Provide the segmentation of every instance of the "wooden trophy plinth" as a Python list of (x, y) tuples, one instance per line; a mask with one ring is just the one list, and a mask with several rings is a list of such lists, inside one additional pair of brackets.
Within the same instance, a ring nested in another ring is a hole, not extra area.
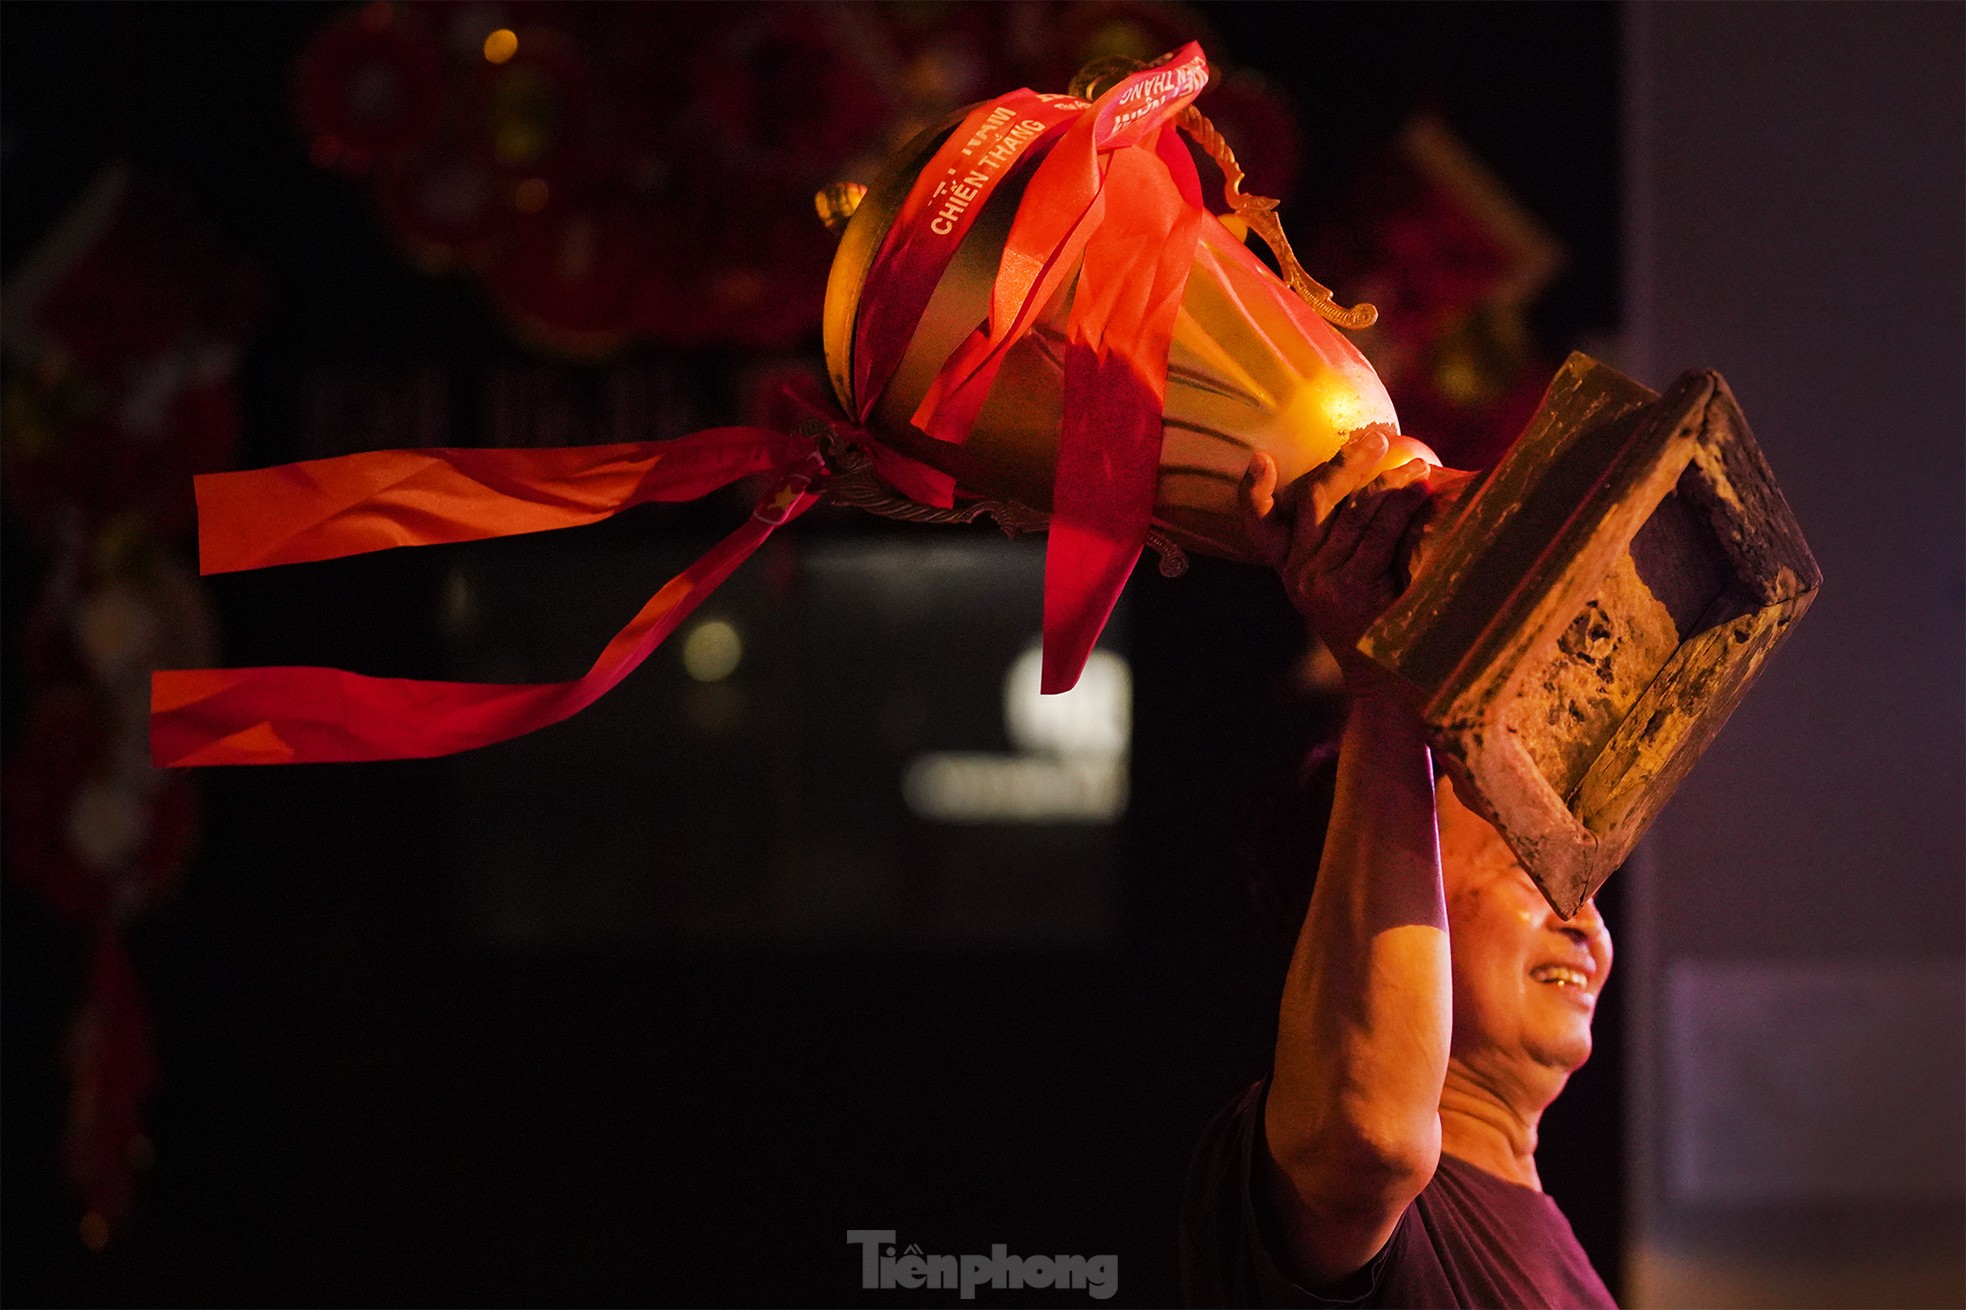
[(1462, 794), (1494, 823), (1555, 909), (1568, 918), (1622, 862), (1813, 598), (1822, 576), (1731, 393), (1716, 372), (1689, 371), (1661, 395), (1578, 353), (1559, 370), (1538, 413), (1502, 460), (1457, 499), (1403, 597), (1360, 640), (1361, 651), (1401, 676)]

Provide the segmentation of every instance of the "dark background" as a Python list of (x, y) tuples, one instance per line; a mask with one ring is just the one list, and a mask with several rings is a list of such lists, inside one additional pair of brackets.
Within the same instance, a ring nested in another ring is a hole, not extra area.
[[(138, 929), (135, 953), (159, 1016), (165, 1076), (151, 1119), (157, 1151), (131, 1231), (102, 1255), (83, 1249), (56, 1155), (65, 1094), (56, 1052), (85, 958), (71, 931), (10, 885), (5, 895), (4, 1296), (13, 1304), (806, 1304), (863, 1300), (847, 1227), (895, 1227), (930, 1251), (1117, 1252), (1121, 1305), (1170, 1302), (1181, 1175), (1201, 1124), (1267, 1066), (1283, 959), (1243, 894), (1236, 851), (1253, 802), (1285, 772), (1319, 717), (1281, 693), (1301, 633), (1269, 577), (1206, 561), (1173, 583), (1144, 568), (1129, 592), (1127, 639), (1136, 683), (1131, 808), (1116, 840), (1119, 900), (1109, 933), (1083, 945), (696, 949), (659, 940), (522, 952), (485, 950), (458, 927), (473, 884), (458, 855), (459, 779), (446, 762), (214, 771), (204, 778), (208, 835), (182, 894)], [(228, 243), (269, 270), (273, 311), (244, 368), (246, 466), (294, 459), (300, 380), (319, 364), (439, 365), (468, 381), (518, 354), (469, 286), (420, 278), (387, 247), (352, 185), (310, 167), (287, 107), (291, 60), (332, 7), (14, 4), (7, 6), (0, 86), (7, 144), (0, 236), (9, 269), (107, 158), (120, 154), (180, 178)], [(1538, 308), (1539, 337), (1556, 351), (1617, 325), (1617, 11), (1610, 5), (1216, 5), (1205, 9), (1236, 59), (1271, 76), (1299, 110), (1308, 158), (1294, 212), (1310, 214), (1415, 107), (1437, 108), (1560, 237), (1572, 262)], [(452, 659), (433, 619), (441, 552), (413, 552), (217, 581), (229, 664), (306, 660), (415, 676), (444, 676)], [(1615, 1290), (1620, 1266), (1622, 1019), (1615, 983), (1600, 1018), (1600, 1052), (1545, 1121), (1542, 1175)], [(669, 548), (715, 530), (727, 509), (686, 506), (590, 531), (614, 546)], [(558, 728), (500, 749), (541, 775), (595, 768), (582, 740)], [(665, 357), (716, 421), (733, 360), (708, 352)], [(870, 521), (814, 515), (795, 531), (815, 543), (893, 540)], [(799, 711), (817, 739), (866, 730), (822, 701)], [(6, 540), (10, 630), (24, 601), (25, 549)], [(663, 752), (673, 744), (617, 722), (613, 750)], [(612, 627), (606, 607), (568, 648), (592, 650)]]

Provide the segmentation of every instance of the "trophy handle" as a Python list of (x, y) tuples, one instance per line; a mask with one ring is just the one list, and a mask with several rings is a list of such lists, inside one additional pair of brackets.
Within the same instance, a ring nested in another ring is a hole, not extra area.
[(1190, 104), (1178, 121), (1180, 126), (1221, 169), (1225, 177), (1224, 195), (1235, 216), (1264, 241), (1276, 258), (1287, 285), (1324, 319), (1348, 331), (1370, 328), (1378, 318), (1376, 307), (1364, 302), (1350, 308), (1339, 306), (1330, 290), (1308, 275), (1297, 259), (1277, 215), (1278, 199), (1244, 194), (1240, 187), (1245, 175), (1225, 139), (1206, 116)]
[[(1371, 327), (1378, 318), (1376, 307), (1363, 302), (1348, 309), (1338, 304), (1330, 290), (1308, 275), (1297, 259), (1276, 213), (1280, 202), (1274, 198), (1245, 194), (1240, 187), (1246, 176), (1227, 141), (1201, 111), (1190, 104), (1176, 122), (1218, 166), (1225, 177), (1224, 196), (1233, 213), (1266, 244), (1276, 258), (1286, 284), (1323, 318), (1339, 327), (1356, 331)], [(1155, 65), (1116, 55), (1096, 59), (1083, 66), (1072, 80), (1068, 93), (1089, 102), (1129, 74)]]

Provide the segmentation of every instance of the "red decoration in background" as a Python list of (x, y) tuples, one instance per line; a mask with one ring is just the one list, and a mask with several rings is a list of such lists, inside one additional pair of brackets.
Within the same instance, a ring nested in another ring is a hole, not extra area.
[(75, 1083), (63, 1153), (65, 1170), (91, 1204), (79, 1228), (84, 1243), (99, 1249), (134, 1208), (137, 1171), (148, 1167), (155, 1151), (144, 1131), (143, 1109), (155, 1087), (159, 1074), (153, 1018), (119, 931), (106, 923), (96, 933), (88, 970), (85, 998), (68, 1032), (63, 1054)]
[(390, 5), (372, 3), (327, 26), (315, 38), (301, 66), (297, 86), (299, 114), (314, 134), (313, 158), (321, 167), (338, 166), (359, 174), (374, 159), (412, 151), (435, 131), (442, 109), (442, 51), (420, 25), (398, 22)]
[(412, 256), (427, 267), (473, 269), (523, 338), (560, 353), (585, 357), (609, 353), (637, 338), (673, 345), (731, 344), (767, 348), (793, 344), (816, 327), (833, 245), (812, 214), (811, 195), (885, 124), (891, 103), (848, 50), (849, 29), (829, 7), (789, 4), (458, 7), (408, 4), (361, 9), (324, 28), (300, 61), (299, 110), (317, 165), (375, 173), (379, 212)]
[(462, 151), (427, 149), (388, 159), (376, 172), (375, 193), (382, 218), (414, 261), (430, 272), (444, 272), (458, 263), (474, 264), (489, 258), (502, 231), (509, 191), (489, 159)]
[[(1210, 34), (1194, 10), (1179, 5), (1035, 0), (989, 5), (726, 3), (713, 5), (376, 3), (330, 22), (303, 54), (296, 74), (298, 112), (315, 164), (371, 179), (379, 214), (411, 257), (428, 271), (470, 270), (521, 338), (556, 353), (591, 359), (639, 340), (676, 347), (792, 348), (816, 332), (835, 243), (815, 219), (811, 197), (827, 182), (869, 180), (891, 151), (923, 127), (1007, 84), (1062, 91), (1079, 66), (1098, 55), (1131, 54), (1144, 60)], [(1200, 103), (1224, 122), (1246, 168), (1265, 194), (1286, 195), (1297, 157), (1290, 112), (1255, 79), (1230, 73)]]
[(535, 214), (513, 216), (505, 225), (501, 246), (502, 259), (486, 270), (485, 277), (492, 299), (527, 339), (560, 353), (597, 357), (614, 351), (632, 339), (647, 297), (658, 288), (672, 295), (672, 271), (663, 267), (662, 248), (649, 237), (662, 229), (656, 207), (624, 196), (563, 201)]
[(1493, 464), (1533, 415), (1553, 367), (1528, 332), (1526, 310), (1564, 261), (1560, 245), (1443, 122), (1424, 115), (1414, 120), (1359, 177), (1350, 194), (1307, 244), (1310, 264), (1322, 277), (1380, 308), (1378, 323), (1357, 338), (1397, 405), (1403, 430), (1423, 435), (1449, 464), (1476, 469)]
[(89, 930), (121, 922), (140, 909), (167, 898), (180, 882), (196, 837), (198, 804), (185, 776), (171, 773), (136, 779), (118, 757), (117, 708), (93, 688), (69, 685), (54, 687), (36, 700), (21, 749), (6, 771), (5, 794), (9, 820), (4, 834), (9, 874), (67, 921)]
[(229, 464), (237, 439), (237, 405), (230, 386), (242, 335), (260, 313), (264, 288), (253, 269), (225, 254), (173, 186), (117, 165), (102, 172), (52, 236), (14, 272), (0, 324), (9, 360), (19, 368), (5, 386), (5, 434), (0, 443), (9, 502), (45, 533), (54, 514), (80, 510), (87, 531), (118, 515), (135, 514), (167, 535), (191, 528), (190, 475)]
[(231, 463), (239, 423), (232, 373), (264, 296), (255, 270), (226, 254), (167, 182), (109, 167), (15, 271), (0, 302), (0, 340), (7, 362), (0, 447), (8, 508), (43, 555), (21, 661), (29, 691), (27, 730), (3, 777), (7, 875), (76, 927), (91, 949), (86, 985), (63, 1052), (72, 1087), (63, 1163), (84, 1207), (81, 1239), (99, 1249), (131, 1218), (137, 1172), (151, 1156), (143, 1112), (158, 1076), (152, 1020), (124, 944), (129, 925), (173, 892), (195, 848), (200, 803), (190, 779), (151, 767), (147, 754), (148, 682), (154, 667), (209, 660), (215, 653), (214, 625), (204, 589), (169, 544), (194, 522), (190, 478)]

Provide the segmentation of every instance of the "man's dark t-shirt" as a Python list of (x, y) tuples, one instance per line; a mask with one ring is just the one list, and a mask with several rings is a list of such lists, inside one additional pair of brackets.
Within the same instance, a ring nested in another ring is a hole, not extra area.
[(1616, 1307), (1554, 1201), (1541, 1192), (1506, 1181), (1445, 1154), (1433, 1179), (1403, 1214), (1387, 1244), (1369, 1264), (1342, 1285), (1313, 1293), (1294, 1280), (1270, 1207), (1261, 1170), (1263, 1104), (1267, 1082), (1258, 1082), (1210, 1124), (1194, 1157), (1181, 1233), (1181, 1273), (1184, 1298), (1191, 1305), (1270, 1307), (1395, 1307), (1408, 1310), (1436, 1307)]

